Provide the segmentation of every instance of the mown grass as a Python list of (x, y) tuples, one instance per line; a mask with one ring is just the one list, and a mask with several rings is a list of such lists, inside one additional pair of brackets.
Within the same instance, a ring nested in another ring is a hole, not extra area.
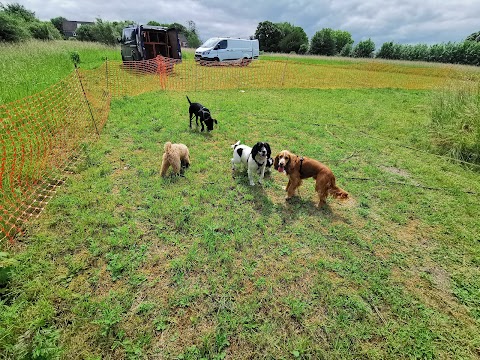
[[(61, 189), (38, 220), (29, 224), (27, 235), (8, 248), (18, 260), (6, 294), (0, 302), (0, 350), (6, 358), (43, 356), (47, 358), (156, 358), (177, 359), (312, 358), (373, 359), (424, 358), (473, 359), (479, 356), (480, 285), (479, 202), (480, 187), (477, 174), (433, 155), (405, 147), (428, 147), (430, 126), (429, 91), (392, 89), (350, 89), (234, 90), (188, 92), (189, 97), (208, 106), (220, 124), (210, 135), (188, 129), (188, 108), (184, 92), (159, 92), (113, 100), (110, 117), (101, 139), (86, 150), (87, 160)], [(285, 176), (273, 172), (262, 186), (249, 187), (245, 172), (230, 175), (231, 144), (238, 140), (251, 145), (258, 140), (269, 141), (275, 153), (286, 148), (298, 154), (314, 157), (331, 166), (339, 184), (351, 194), (349, 202), (329, 201), (326, 209), (317, 209), (312, 180), (304, 182), (298, 198), (286, 204), (284, 197)], [(164, 141), (184, 142), (190, 148), (192, 165), (184, 177), (161, 179), (159, 171)]]
[(200, 90), (245, 89), (299, 88), (332, 89), (398, 88), (415, 90), (440, 88), (447, 80), (459, 84), (474, 82), (463, 77), (450, 69), (440, 67), (432, 69), (417, 67), (408, 67), (394, 64), (380, 63), (345, 64), (341, 66), (330, 64), (326, 64), (321, 60), (317, 63), (306, 64), (300, 61), (292, 60), (266, 60), (260, 61), (255, 61), (246, 67), (202, 66), (191, 60), (185, 60), (175, 67), (175, 72), (165, 80), (166, 89), (179, 91)]
[(106, 46), (96, 43), (90, 43), (75, 41), (53, 41), (49, 42), (39, 41), (30, 41), (19, 44), (0, 43), (0, 52), (2, 56), (0, 63), (0, 105), (24, 98), (40, 92), (64, 78), (74, 70), (74, 64), (71, 58), (71, 53), (78, 53), (80, 60), (79, 67), (86, 69), (90, 69), (100, 66), (107, 58), (111, 60), (120, 60), (120, 49)]

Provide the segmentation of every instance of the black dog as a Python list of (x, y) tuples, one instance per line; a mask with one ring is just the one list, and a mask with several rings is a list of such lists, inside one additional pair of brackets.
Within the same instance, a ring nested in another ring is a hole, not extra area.
[(202, 127), (201, 130), (203, 133), (204, 129), (204, 123), (206, 124), (208, 132), (209, 131), (213, 130), (213, 123), (218, 124), (217, 120), (212, 118), (209, 110), (205, 107), (199, 103), (192, 103), (188, 97), (186, 96), (190, 106), (189, 105), (190, 128), (192, 128), (192, 119), (194, 114), (196, 119), (196, 124), (198, 127), (198, 118), (200, 118), (200, 122)]

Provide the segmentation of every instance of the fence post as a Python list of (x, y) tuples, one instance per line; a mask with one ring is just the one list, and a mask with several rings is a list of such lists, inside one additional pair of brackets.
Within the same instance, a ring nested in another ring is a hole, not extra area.
[(78, 69), (76, 63), (75, 66), (75, 72), (80, 83), (84, 96), (85, 100), (89, 110), (96, 132), (98, 136), (100, 135), (98, 130), (97, 125), (94, 118), (92, 110), (85, 92), (83, 84), (80, 77), (78, 73)]
[[(193, 82), (195, 86), (195, 94), (197, 91), (197, 81), (198, 83), (197, 78), (198, 80), (197, 71), (197, 64), (194, 58), (193, 66), (194, 64), (194, 78)], [(199, 60), (198, 64), (201, 64), (201, 61), (203, 60)]]
[(282, 76), (281, 87), (285, 86), (284, 85), (285, 76), (287, 65), (289, 58), (289, 56), (287, 56), (287, 59), (286, 59), (284, 67)]
[(106, 72), (106, 92), (109, 93), (108, 75), (108, 57), (105, 58)]

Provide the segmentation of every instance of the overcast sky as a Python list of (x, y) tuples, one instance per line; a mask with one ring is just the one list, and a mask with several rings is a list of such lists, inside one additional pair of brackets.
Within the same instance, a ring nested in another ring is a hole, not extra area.
[(474, 32), (480, 31), (480, 0), (314, 0), (310, 1), (300, 0), (229, 0), (171, 0), (132, 0), (128, 1), (78, 0), (2, 0), (4, 4), (18, 2), (34, 13), (41, 21), (61, 16), (69, 20), (93, 21), (97, 18), (110, 21), (132, 20), (141, 24), (153, 20), (163, 23), (176, 22), (187, 26), (189, 19), (195, 22), (198, 35), (202, 41), (214, 36), (247, 37), (254, 34), (258, 23), (267, 20), (273, 22), (287, 22), (303, 28), (310, 40), (314, 33), (324, 28), (348, 31), (356, 43), (371, 38), (378, 48), (386, 41), (405, 44), (455, 42), (461, 41)]

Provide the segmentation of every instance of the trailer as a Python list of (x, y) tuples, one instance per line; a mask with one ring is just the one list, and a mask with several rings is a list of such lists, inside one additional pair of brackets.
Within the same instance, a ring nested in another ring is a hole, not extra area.
[(158, 56), (181, 60), (182, 56), (179, 38), (177, 29), (173, 28), (167, 28), (159, 26), (139, 25), (131, 25), (123, 29), (121, 39), (119, 39), (121, 46), (121, 56), (123, 61), (136, 61), (152, 59)]

